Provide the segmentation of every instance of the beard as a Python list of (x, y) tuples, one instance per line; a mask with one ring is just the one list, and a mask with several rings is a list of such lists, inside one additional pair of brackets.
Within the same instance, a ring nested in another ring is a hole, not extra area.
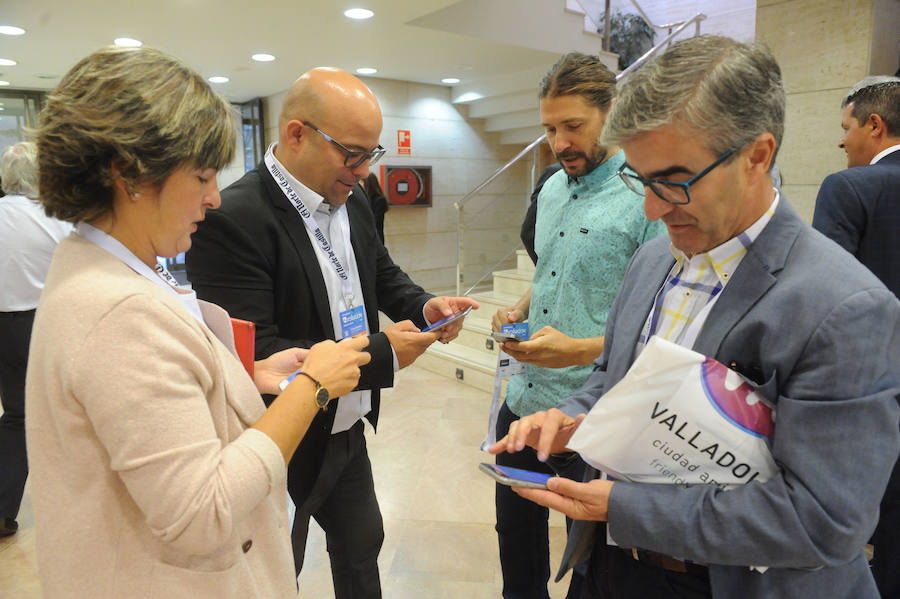
[[(555, 156), (570, 177), (580, 177), (588, 174), (605, 161), (608, 157), (608, 150), (600, 144), (600, 140), (598, 138), (590, 154), (584, 152), (568, 149)], [(582, 158), (585, 164), (574, 172), (570, 172), (566, 167), (562, 160), (571, 159), (577, 159)]]

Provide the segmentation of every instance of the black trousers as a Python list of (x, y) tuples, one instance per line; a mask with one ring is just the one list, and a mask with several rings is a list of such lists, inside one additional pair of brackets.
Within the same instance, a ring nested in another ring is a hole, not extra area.
[(879, 520), (872, 538), (872, 543), (874, 547), (874, 557), (872, 565), (872, 571), (880, 593), (885, 598), (900, 597), (900, 459), (895, 464), (887, 489), (881, 501)]
[(371, 467), (367, 452), (363, 422), (359, 421), (351, 429), (331, 436), (321, 471), (307, 500), (297, 508), (291, 535), (296, 572), (300, 573), (303, 563), (310, 517), (314, 517), (326, 534), (326, 543), (330, 560), (336, 599), (381, 599), (381, 589), (377, 560), (384, 538), (383, 521), (375, 493)]
[[(497, 484), (495, 498), (498, 537), (503, 584), (502, 595), (504, 599), (549, 599), (547, 587), (550, 574), (549, 538), (548, 528), (549, 510), (514, 493), (508, 486)], [(527, 447), (522, 451), (513, 454), (503, 453), (496, 455), (496, 464), (547, 473), (555, 474), (554, 470), (538, 460), (533, 449)], [(507, 434), (510, 424), (519, 418), (504, 403), (498, 415), (496, 433), (498, 440)], [(576, 458), (566, 464), (560, 464), (557, 470), (565, 477), (580, 481), (584, 471), (584, 462)], [(567, 599), (579, 598), (582, 579), (581, 571), (573, 570)], [(567, 528), (571, 524), (567, 518)]]
[(659, 567), (635, 560), (619, 547), (605, 545), (605, 527), (601, 526), (597, 530), (598, 538), (590, 559), (581, 599), (711, 599), (711, 591), (708, 573), (699, 574), (691, 572), (683, 573), (670, 571)]
[(0, 518), (17, 518), (28, 473), (24, 424), (25, 412), (25, 379), (31, 332), (34, 320), (35, 310), (19, 312), (0, 312), (0, 401), (2, 401), (3, 413), (0, 417)]

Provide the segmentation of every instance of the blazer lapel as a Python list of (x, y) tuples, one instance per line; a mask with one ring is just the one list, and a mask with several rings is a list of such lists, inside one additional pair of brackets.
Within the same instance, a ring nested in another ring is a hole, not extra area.
[(323, 276), (320, 269), (315, 249), (310, 241), (304, 222), (294, 207), (286, 197), (263, 162), (258, 167), (265, 183), (270, 200), (275, 208), (283, 213), (279, 221), (297, 252), (299, 267), (306, 277), (310, 291), (314, 298), (316, 312), (320, 319), (324, 331), (333, 332), (333, 326), (329, 301)]
[(775, 214), (751, 246), (708, 316), (692, 348), (705, 356), (717, 356), (722, 343), (730, 331), (777, 281), (776, 275), (783, 267), (790, 251), (802, 229), (802, 222), (782, 194)]
[(206, 327), (202, 327), (222, 368), (225, 399), (245, 426), (251, 426), (260, 418), (265, 408), (258, 391), (241, 364), (234, 347), (233, 331), (229, 315), (225, 310), (216, 305), (202, 300), (198, 300)]
[(607, 368), (607, 378), (611, 382), (605, 386), (607, 390), (612, 387), (612, 383), (617, 382), (623, 377), (631, 365), (637, 345), (647, 317), (653, 305), (657, 294), (674, 262), (674, 258), (666, 250), (666, 255), (670, 259), (649, 260), (644, 272), (634, 274), (628, 277), (633, 283), (617, 310), (614, 330), (616, 337), (613, 347), (620, 348), (617, 354), (610, 356)]

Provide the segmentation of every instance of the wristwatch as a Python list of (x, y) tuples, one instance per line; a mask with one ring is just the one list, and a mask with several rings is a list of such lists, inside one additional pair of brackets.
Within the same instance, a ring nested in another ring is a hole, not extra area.
[(327, 410), (327, 407), (330, 400), (330, 395), (327, 389), (321, 385), (321, 383), (309, 374), (300, 370), (297, 374), (305, 376), (316, 385), (316, 389), (314, 399), (318, 407), (323, 411)]

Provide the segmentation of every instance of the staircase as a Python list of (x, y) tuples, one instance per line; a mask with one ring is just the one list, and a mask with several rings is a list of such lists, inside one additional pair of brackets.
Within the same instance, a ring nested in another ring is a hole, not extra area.
[(497, 309), (513, 305), (530, 288), (534, 267), (525, 249), (517, 250), (517, 269), (494, 271), (493, 276), (493, 289), (478, 293), (473, 293), (469, 296), (479, 302), (480, 308), (467, 316), (458, 338), (447, 344), (435, 343), (421, 356), (416, 360), (415, 364), (429, 371), (451, 378), (455, 378), (466, 384), (488, 392), (492, 392), (499, 344), (491, 338), (491, 319)]
[(502, 144), (524, 145), (544, 134), (540, 124), (537, 93), (540, 80), (561, 55), (572, 50), (598, 55), (610, 69), (617, 73), (618, 55), (601, 50), (603, 40), (577, 0), (460, 0), (441, 9), (413, 20), (408, 24), (483, 39), (488, 39), (533, 49), (536, 53), (535, 65), (530, 69), (508, 72), (490, 79), (472, 80), (452, 87), (451, 103), (468, 105), (468, 118), (485, 119), (485, 131), (498, 133)]

